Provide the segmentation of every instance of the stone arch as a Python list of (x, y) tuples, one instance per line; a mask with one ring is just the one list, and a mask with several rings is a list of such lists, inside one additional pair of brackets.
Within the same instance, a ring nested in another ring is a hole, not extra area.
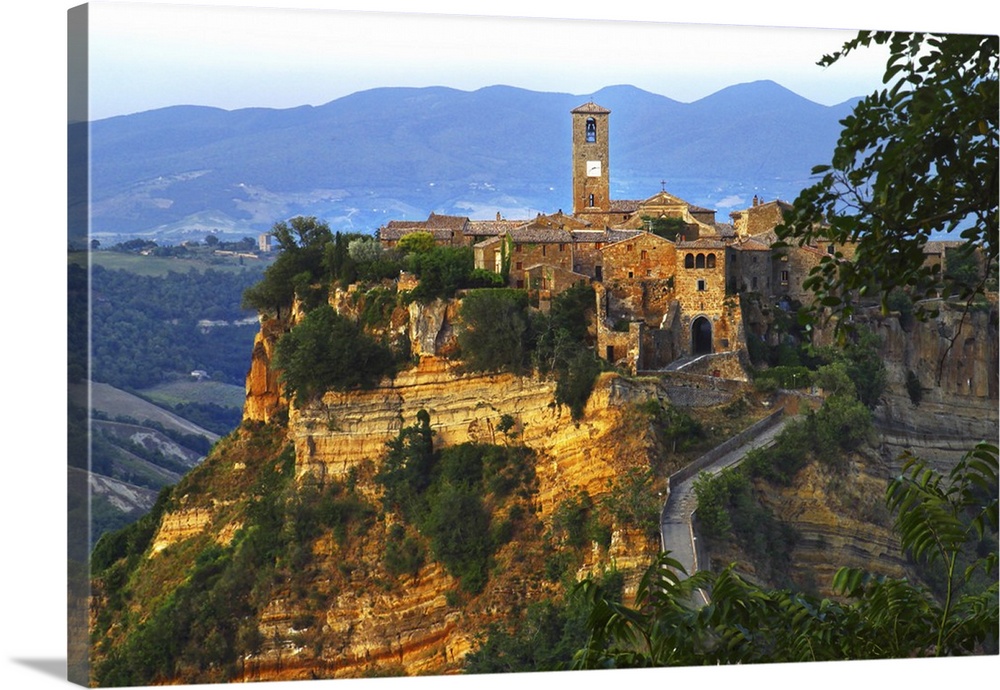
[(713, 269), (716, 267), (716, 256), (713, 252), (706, 255), (706, 268)]
[(591, 117), (592, 118), (587, 118), (585, 128), (585, 140), (589, 143), (593, 143), (597, 141), (597, 131), (595, 118)]
[(695, 261), (694, 256), (690, 253), (686, 253), (684, 265), (686, 269), (690, 269), (694, 268)]
[(691, 351), (693, 355), (710, 354), (713, 350), (713, 343), (712, 324), (710, 320), (703, 316), (699, 316), (692, 322), (691, 329)]
[(695, 263), (695, 267), (700, 269), (701, 268), (705, 268), (705, 255), (701, 253), (696, 255)]

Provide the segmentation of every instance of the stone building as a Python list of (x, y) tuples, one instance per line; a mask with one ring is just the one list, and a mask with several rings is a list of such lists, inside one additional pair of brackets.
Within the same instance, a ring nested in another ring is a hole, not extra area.
[(840, 252), (849, 260), (851, 248), (818, 246), (790, 247), (774, 252), (775, 232), (790, 204), (779, 200), (765, 202), (755, 196), (750, 208), (730, 213), (731, 223), (717, 223), (714, 210), (692, 205), (663, 189), (642, 200), (615, 200), (610, 195), (611, 150), (609, 120), (611, 111), (590, 101), (570, 111), (572, 131), (572, 213), (558, 212), (521, 221), (503, 219), (479, 220), (431, 213), (426, 221), (392, 221), (378, 231), (383, 246), (391, 247), (409, 232), (430, 231), (438, 243), (473, 247), (475, 267), (507, 275), (508, 286), (530, 290), (543, 308), (554, 295), (583, 280), (593, 284), (597, 297), (597, 353), (634, 371), (661, 369), (681, 358), (741, 352), (745, 347), (739, 295), (752, 292), (782, 304), (805, 300), (801, 282), (826, 253)]
[(770, 231), (782, 222), (784, 212), (791, 210), (792, 206), (786, 202), (779, 200), (764, 202), (756, 194), (753, 198), (751, 207), (730, 213), (737, 236), (742, 239), (753, 236), (757, 236)]

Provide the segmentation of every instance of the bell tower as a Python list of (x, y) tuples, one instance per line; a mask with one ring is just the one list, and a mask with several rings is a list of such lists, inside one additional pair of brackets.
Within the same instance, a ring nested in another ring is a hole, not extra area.
[(571, 111), (572, 121), (573, 215), (598, 212), (603, 213), (610, 211), (609, 183), (609, 166), (608, 117), (611, 111), (595, 104), (591, 101)]

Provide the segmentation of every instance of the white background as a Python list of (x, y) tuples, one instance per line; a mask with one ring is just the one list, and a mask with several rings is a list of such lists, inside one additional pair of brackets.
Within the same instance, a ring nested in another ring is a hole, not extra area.
[[(3, 54), (3, 154), (0, 172), (4, 243), (0, 251), (3, 309), (0, 359), (3, 436), (2, 566), (0, 678), (5, 689), (62, 687), (65, 682), (65, 236), (66, 10), (76, 4), (57, 0), (17, 0), (3, 4)], [(996, 11), (980, 0), (957, 0), (947, 3), (906, 3), (904, 14), (876, 3), (850, 0), (805, 8), (806, 3), (754, 2), (651, 3), (647, 0), (619, 0), (602, 4), (544, 0), (470, 3), (422, 0), (419, 11), (516, 16), (742, 24), (748, 25), (954, 31), (997, 33)], [(856, 687), (938, 687), (998, 678), (999, 658), (850, 663), (563, 674), (525, 674), (517, 677), (429, 678), (400, 680), (320, 681), (309, 687), (350, 688), (500, 688), (513, 684), (572, 684), (582, 688), (627, 684), (634, 687), (692, 686), (705, 687), (787, 687), (832, 688), (850, 684)], [(201, 3), (386, 11), (413, 11), (406, 2), (299, 0), (292, 2), (214, 1)], [(290, 690), (303, 687), (301, 683), (272, 683), (263, 687)]]

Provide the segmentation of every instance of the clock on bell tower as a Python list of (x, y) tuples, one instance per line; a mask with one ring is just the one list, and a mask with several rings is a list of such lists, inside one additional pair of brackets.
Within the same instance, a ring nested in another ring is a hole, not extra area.
[(610, 209), (609, 186), (608, 143), (608, 117), (611, 111), (591, 102), (572, 110), (572, 128), (573, 214), (585, 214), (589, 212), (607, 213)]

